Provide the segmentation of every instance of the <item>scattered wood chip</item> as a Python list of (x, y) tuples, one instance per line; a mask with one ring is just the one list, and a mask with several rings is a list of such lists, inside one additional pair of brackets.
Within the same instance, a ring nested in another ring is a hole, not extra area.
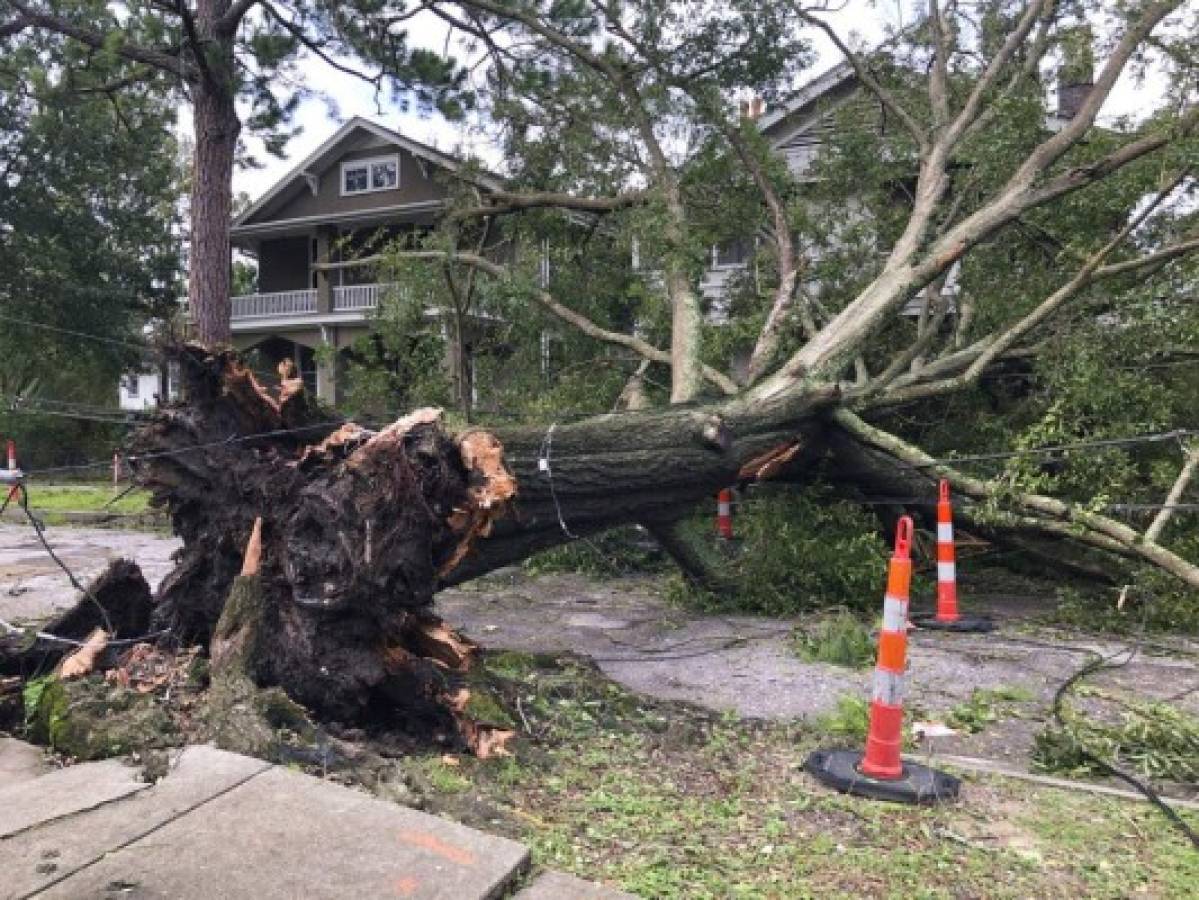
[(444, 754), (441, 758), (442, 764), (448, 767), (456, 768), (460, 766), (461, 762), (457, 756), (450, 754)]
[(513, 730), (495, 728), (490, 726), (482, 725), (476, 727), (475, 738), (472, 748), (479, 760), (512, 755), (511, 751), (507, 749), (507, 744), (516, 736)]
[(134, 644), (119, 660), (116, 667), (108, 671), (105, 675), (107, 682), (142, 693), (150, 693), (186, 678), (185, 671), (194, 657), (194, 651), (180, 656), (165, 652), (148, 643)]
[(942, 723), (934, 721), (917, 721), (912, 724), (912, 734), (918, 738), (932, 738), (956, 736), (960, 732)]

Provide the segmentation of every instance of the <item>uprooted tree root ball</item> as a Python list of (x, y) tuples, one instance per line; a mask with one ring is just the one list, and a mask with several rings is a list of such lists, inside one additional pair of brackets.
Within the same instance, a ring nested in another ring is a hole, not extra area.
[(231, 697), (230, 710), (253, 690), (276, 687), (321, 717), (350, 723), (367, 719), (477, 750), (497, 745), (488, 727), (463, 715), (459, 675), (469, 668), (475, 648), (445, 628), (430, 609), (438, 576), (461, 560), (516, 492), (497, 440), (478, 431), (455, 438), (443, 430), (439, 410), (421, 409), (378, 432), (338, 421), (310, 401), (299, 380), (285, 378), (277, 392), (261, 386), (235, 353), (181, 348), (188, 402), (161, 410), (133, 440), (134, 477), (168, 513), (184, 544), (175, 569), (163, 582), (154, 612), (154, 627), (168, 629), (176, 642), (207, 644), (212, 660), (213, 693)]
[[(310, 399), (301, 382), (284, 369), (278, 389), (264, 387), (234, 351), (177, 347), (187, 401), (162, 408), (134, 437), (129, 448), (134, 480), (152, 493), (152, 505), (166, 510), (184, 545), (159, 591), (151, 627), (166, 630), (179, 646), (203, 644), (211, 655), (213, 693), (232, 698), (231, 710), (253, 691), (276, 688), (324, 720), (389, 727), (436, 741), (461, 744), (482, 755), (502, 750), (507, 731), (475, 717), (466, 677), (478, 648), (446, 628), (431, 610), (435, 590), (557, 543), (625, 521), (675, 514), (738, 472), (737, 460), (778, 445), (789, 409), (744, 432), (736, 446), (723, 419), (701, 410), (682, 410), (621, 422), (560, 428), (552, 452), (544, 428), (514, 429), (503, 440), (481, 428), (450, 435), (436, 409), (419, 409), (377, 432), (339, 419)], [(547, 482), (540, 458), (553, 452), (558, 481)], [(563, 527), (560, 503), (569, 504), (575, 531)], [(610, 474), (621, 473), (628, 489), (614, 494)], [(785, 426), (789, 444), (795, 444), (793, 425)]]

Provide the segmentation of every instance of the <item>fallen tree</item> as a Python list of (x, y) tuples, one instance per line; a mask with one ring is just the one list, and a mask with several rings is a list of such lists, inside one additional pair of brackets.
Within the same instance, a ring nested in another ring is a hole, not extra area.
[[(804, 423), (835, 396), (828, 389), (749, 409), (735, 403), (612, 416), (557, 427), (447, 433), (438, 410), (421, 409), (376, 432), (336, 420), (310, 402), (298, 379), (284, 379), (278, 392), (262, 387), (234, 352), (190, 347), (180, 350), (188, 402), (161, 410), (132, 440), (129, 458), (136, 481), (151, 491), (184, 542), (176, 568), (160, 586), (154, 622), (185, 643), (237, 640), (254, 648), (247, 658), (256, 683), (282, 686), (298, 701), (329, 716), (352, 721), (382, 703), (401, 718), (429, 720), (451, 708), (456, 686), (445, 683), (445, 672), (464, 669), (468, 656), (430, 611), (435, 590), (525, 558), (534, 552), (625, 522), (668, 522), (717, 486), (735, 479), (743, 465), (803, 446)], [(261, 598), (228, 622), (229, 598), (256, 520), (261, 520)]]
[[(773, 398), (617, 414), (568, 424), (450, 433), (435, 409), (420, 409), (377, 431), (336, 419), (310, 401), (298, 379), (284, 378), (277, 391), (263, 387), (235, 353), (188, 346), (179, 350), (188, 400), (162, 409), (134, 436), (129, 457), (136, 482), (150, 490), (184, 541), (176, 568), (160, 586), (153, 622), (180, 642), (207, 644), (216, 670), (236, 659), (236, 671), (258, 686), (279, 687), (305, 707), (338, 721), (384, 721), (415, 733), (454, 736), (477, 745), (479, 724), (464, 714), (464, 681), (475, 648), (449, 631), (431, 611), (435, 591), (617, 524), (638, 522), (664, 534), (689, 507), (719, 486), (832, 457), (832, 478), (867, 493), (902, 482), (906, 490), (927, 491), (931, 505), (935, 478), (947, 475), (963, 492), (985, 495), (986, 487), (941, 465), (924, 466), (907, 445), (893, 443), (846, 411), (835, 388), (793, 391)], [(1195, 567), (1156, 544), (1125, 537), (1126, 526), (1046, 497), (1015, 497), (1015, 526), (1151, 561), (1198, 585)]]
[[(1183, 98), (1128, 132), (1095, 128), (1102, 105), (1132, 59), (1175, 40), (1167, 20), (1184, 2), (1138, 2), (1111, 26), (1108, 56), (1072, 118), (1046, 128), (1039, 68), (1074, 27), (1052, 0), (1021, 3), (979, 33), (961, 12), (934, 4), (909, 49), (928, 64), (927, 91), (913, 90), (911, 65), (889, 80), (837, 39), (862, 91), (900, 127), (888, 130), (877, 187), (883, 209), (865, 233), (851, 288), (817, 297), (800, 288), (806, 261), (792, 238), (792, 212), (804, 197), (725, 98), (783, 74), (769, 64), (775, 35), (750, 9), (733, 20), (678, 14), (679, 34), (694, 26), (714, 52), (701, 59), (657, 21), (630, 20), (598, 5), (589, 15), (610, 40), (603, 55), (548, 10), (466, 0), (454, 27), (480, 29), (495, 66), (533, 71), (551, 56), (571, 78), (499, 80), (517, 131), (624, 161), (615, 181), (646, 186), (613, 194), (607, 166), (572, 173), (587, 192), (472, 193), (429, 243), (365, 259), (315, 264), (318, 270), (403, 261), (429, 283), (447, 281), (465, 305), (488, 283), (594, 341), (635, 356), (626, 398), (646, 399), (646, 372), (668, 372), (667, 405), (564, 423), (449, 432), (435, 409), (417, 410), (376, 432), (317, 408), (290, 372), (270, 391), (228, 350), (185, 347), (179, 355), (187, 402), (160, 410), (129, 447), (136, 477), (168, 512), (184, 543), (178, 566), (161, 585), (154, 620), (181, 641), (204, 643), (258, 686), (275, 686), (325, 716), (354, 721), (379, 714), (408, 727), (478, 741), (461, 693), (472, 653), (430, 613), (434, 592), (549, 548), (623, 523), (642, 523), (706, 587), (720, 584), (680, 538), (676, 524), (689, 506), (731, 482), (817, 468), (846, 496), (931, 498), (938, 478), (975, 502), (962, 516), (995, 539), (1096, 553), (1152, 567), (1199, 588), (1199, 567), (1166, 545), (1168, 515), (1142, 531), (1109, 515), (1100, 490), (1080, 502), (1042, 493), (1036, 478), (982, 477), (924, 451), (903, 429), (897, 409), (941, 409), (1012, 366), (1051, 360), (1073, 330), (1095, 339), (1167, 313), (1185, 322), (1178, 286), (1199, 243), (1184, 197), (1196, 187), (1190, 160), (1199, 108)], [(693, 216), (703, 197), (690, 194), (657, 128), (675, 113), (698, 125), (744, 166), (770, 257), (742, 367), (707, 353), (695, 254), (710, 238)], [(624, 215), (656, 275), (640, 279), (644, 314), (600, 319), (576, 288), (598, 280), (572, 270), (575, 286), (525, 278), (519, 255), (501, 263), (487, 254), (473, 222), (493, 224), (535, 209), (565, 209), (571, 229), (585, 211), (618, 232)], [(1068, 241), (1044, 233), (1046, 211), (1070, 204)], [(240, 575), (256, 521), (260, 520), (260, 565), (252, 576)], [(1192, 479), (1189, 461), (1167, 495), (1177, 500)], [(989, 142), (987, 129), (1003, 127), (1020, 140)], [(761, 70), (739, 64), (750, 51), (767, 54)], [(901, 313), (915, 299), (924, 310), (914, 321)], [(1095, 381), (1109, 381), (1114, 361), (1105, 360)], [(799, 18), (823, 29), (828, 25), (804, 9)], [(577, 116), (583, 95), (597, 104)]]

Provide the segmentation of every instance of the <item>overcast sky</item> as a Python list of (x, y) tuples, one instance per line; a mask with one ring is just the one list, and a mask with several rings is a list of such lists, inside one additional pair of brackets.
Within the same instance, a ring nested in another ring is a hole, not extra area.
[[(303, 103), (294, 120), (304, 131), (287, 145), (287, 159), (281, 160), (261, 151), (261, 145), (250, 139), (250, 150), (265, 167), (236, 171), (233, 190), (256, 199), (329, 137), (336, 128), (355, 115), (364, 116), (445, 151), (463, 151), (494, 163), (494, 152), (481, 122), (448, 123), (437, 115), (420, 116), (414, 111), (404, 112), (381, 95), (381, 109), (370, 86), (313, 58), (305, 62), (304, 74), (307, 84), (320, 87), (326, 99), (311, 99)], [(866, 43), (879, 41), (889, 28), (912, 23), (912, 0), (847, 0), (843, 10), (828, 17), (841, 34)], [(1153, 98), (1161, 94), (1161, 83), (1138, 84), (1126, 77), (1117, 87), (1104, 110), (1104, 118), (1136, 113), (1151, 107)], [(415, 44), (440, 49), (445, 45), (445, 26), (431, 16), (427, 21), (414, 20), (409, 39)], [(822, 35), (814, 42), (818, 58), (803, 80), (814, 77), (842, 60), (840, 55)], [(908, 11), (905, 18), (900, 6)]]

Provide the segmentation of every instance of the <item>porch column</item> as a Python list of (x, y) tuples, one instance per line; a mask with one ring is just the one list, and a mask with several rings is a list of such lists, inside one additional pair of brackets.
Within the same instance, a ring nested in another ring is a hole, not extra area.
[[(333, 311), (332, 289), (332, 273), (328, 270), (316, 269), (316, 288), (317, 292), (316, 303), (318, 314), (326, 314)], [(316, 263), (321, 265), (330, 263), (333, 238), (333, 230), (330, 226), (322, 225), (316, 229)]]
[(333, 406), (337, 401), (337, 330), (335, 326), (321, 326), (321, 351), (317, 355), (317, 371), (316, 375), (317, 389), (317, 399)]

